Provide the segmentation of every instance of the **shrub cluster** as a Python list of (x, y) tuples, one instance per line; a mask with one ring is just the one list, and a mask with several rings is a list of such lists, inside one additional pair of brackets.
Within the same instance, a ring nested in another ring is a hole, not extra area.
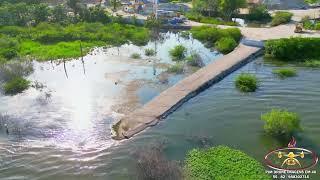
[(155, 50), (151, 49), (152, 48), (148, 48), (146, 49), (145, 50), (145, 55), (148, 56), (154, 56), (156, 54)]
[(296, 37), (294, 38), (286, 38), (274, 40), (268, 40), (265, 44), (265, 55), (268, 57), (274, 58), (285, 61), (303, 61), (306, 59), (311, 59), (315, 58), (315, 59), (320, 57), (320, 38), (308, 38)]
[(261, 164), (251, 157), (244, 153), (238, 150), (232, 149), (228, 147), (224, 146), (219, 146), (215, 147), (212, 147), (208, 149), (204, 150), (195, 149), (190, 151), (187, 155), (185, 163), (185, 168), (187, 176), (187, 179), (250, 179), (272, 179), (265, 172), (264, 168)]
[(268, 10), (265, 5), (256, 5), (258, 6), (253, 6), (249, 9), (249, 13), (246, 18), (251, 21), (269, 21), (271, 19), (271, 15), (269, 14)]
[(27, 80), (22, 77), (17, 77), (5, 83), (3, 87), (4, 89), (5, 94), (13, 95), (19, 93), (23, 92), (26, 89), (30, 86), (30, 81)]
[[(192, 36), (197, 39), (211, 47), (215, 45), (226, 45), (227, 43), (228, 51), (230, 51), (231, 47), (235, 48), (234, 43), (234, 42), (239, 43), (242, 37), (241, 31), (237, 28), (232, 28), (222, 29), (215, 27), (206, 26), (203, 26), (199, 27), (193, 27), (191, 30)], [(227, 41), (226, 39), (221, 41), (221, 42), (216, 44), (216, 42), (223, 38), (227, 38)], [(229, 39), (233, 39), (233, 41), (231, 40)]]
[(292, 13), (283, 11), (277, 11), (272, 18), (271, 25), (272, 26), (276, 26), (282, 24), (284, 24), (290, 22), (293, 15)]
[(191, 66), (197, 67), (201, 67), (205, 66), (205, 65), (201, 57), (198, 53), (194, 52), (192, 52), (191, 55), (186, 58), (187, 64)]
[(134, 59), (141, 59), (141, 55), (138, 53), (133, 53), (133, 55), (132, 53), (130, 57)]
[(216, 49), (220, 52), (224, 54), (226, 54), (232, 51), (237, 47), (237, 43), (233, 38), (229, 37), (226, 37), (219, 39), (215, 44)]
[(254, 92), (258, 88), (259, 82), (256, 76), (252, 74), (246, 73), (242, 73), (236, 77), (235, 85), (240, 91), (245, 92)]
[(320, 30), (320, 22), (310, 20), (310, 17), (306, 16), (304, 17), (303, 17), (301, 21), (303, 25), (303, 28), (310, 30)]
[(184, 64), (182, 63), (175, 63), (175, 64), (170, 66), (169, 68), (168, 66), (167, 72), (172, 73), (179, 74), (183, 73), (184, 69)]
[(274, 109), (269, 112), (262, 115), (261, 114), (261, 119), (265, 122), (264, 129), (268, 134), (276, 136), (287, 136), (287, 137), (291, 136), (293, 132), (299, 131), (302, 129), (300, 125), (300, 120), (299, 116), (295, 113), (286, 111), (287, 110), (275, 109)]
[(178, 45), (176, 46), (172, 49), (169, 52), (170, 56), (171, 56), (173, 61), (179, 61), (184, 60), (185, 57), (187, 52), (187, 48), (182, 45)]

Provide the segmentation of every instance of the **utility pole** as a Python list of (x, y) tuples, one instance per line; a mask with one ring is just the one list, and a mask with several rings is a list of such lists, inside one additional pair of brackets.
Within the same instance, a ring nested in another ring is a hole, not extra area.
[(158, 9), (158, 0), (154, 0), (154, 14), (156, 19), (158, 19), (158, 11), (157, 13)]

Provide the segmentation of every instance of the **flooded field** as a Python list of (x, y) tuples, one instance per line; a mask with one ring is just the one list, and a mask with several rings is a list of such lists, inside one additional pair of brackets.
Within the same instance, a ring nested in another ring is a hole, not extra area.
[[(303, 131), (295, 135), (297, 142), (297, 146), (313, 150), (320, 155), (320, 125), (319, 121), (320, 111), (318, 105), (320, 102), (320, 69), (305, 68), (300, 66), (296, 67), (299, 76), (283, 80), (276, 77), (271, 71), (283, 65), (274, 64), (266, 61), (261, 57), (237, 71), (189, 101), (163, 121), (156, 126), (151, 128), (129, 140), (122, 145), (114, 147), (114, 151), (110, 155), (114, 166), (110, 167), (110, 171), (106, 177), (113, 179), (131, 179), (137, 175), (135, 169), (136, 163), (131, 152), (139, 151), (143, 151), (142, 147), (146, 147), (151, 144), (164, 143), (165, 145), (164, 152), (167, 157), (173, 160), (183, 161), (187, 152), (194, 148), (202, 148), (219, 145), (226, 145), (243, 151), (257, 160), (264, 164), (263, 158), (271, 149), (275, 149), (279, 147), (287, 147), (288, 141), (281, 141), (265, 134), (263, 130), (263, 126), (264, 122), (260, 119), (261, 114), (268, 112), (273, 108), (281, 108), (298, 113), (301, 119), (301, 123)], [(234, 86), (234, 78), (242, 72), (255, 73), (261, 82), (261, 85), (257, 92), (248, 94), (240, 93)], [(315, 175), (309, 179), (320, 179)], [(318, 164), (315, 170), (320, 171)], [(296, 65), (288, 65), (284, 64), (284, 66), (294, 66)]]
[[(6, 96), (1, 92), (0, 97), (0, 113), (2, 113), (0, 135), (0, 179), (6, 178), (17, 179), (50, 178), (51, 176), (62, 175), (66, 179), (69, 172), (83, 175), (82, 178), (87, 179), (93, 169), (102, 167), (105, 163), (103, 159), (100, 165), (93, 165), (97, 158), (110, 153), (109, 148), (118, 144), (111, 139), (111, 127), (113, 123), (127, 113), (140, 107), (164, 90), (173, 85), (193, 71), (177, 75), (166, 73), (167, 67), (174, 63), (171, 59), (168, 51), (175, 46), (181, 44), (188, 48), (188, 53), (195, 51), (201, 55), (204, 64), (208, 64), (221, 55), (215, 51), (206, 48), (198, 41), (189, 38), (185, 39), (174, 33), (163, 33), (160, 41), (150, 43), (144, 47), (139, 47), (132, 45), (125, 45), (118, 48), (99, 48), (95, 49), (82, 59), (60, 62), (33, 62), (34, 71), (27, 79), (31, 80), (35, 86), (20, 94), (13, 96)], [(156, 48), (157, 54), (153, 57), (146, 57), (143, 52), (147, 48)], [(134, 59), (130, 57), (134, 53), (141, 54), (141, 59)]]

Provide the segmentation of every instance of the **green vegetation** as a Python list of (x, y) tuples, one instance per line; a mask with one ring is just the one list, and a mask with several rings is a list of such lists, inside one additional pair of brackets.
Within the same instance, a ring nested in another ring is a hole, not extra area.
[(210, 17), (204, 16), (196, 12), (189, 12), (188, 14), (187, 12), (185, 16), (190, 20), (198, 22), (207, 24), (224, 25), (233, 26), (237, 26), (237, 23), (232, 21), (223, 21), (223, 20), (212, 17)]
[(234, 18), (238, 13), (238, 9), (246, 7), (246, 0), (195, 0), (191, 2), (193, 6), (192, 12), (193, 11), (204, 16), (211, 17), (217, 16), (221, 17), (225, 20), (230, 22), (233, 16)]
[(141, 59), (141, 55), (138, 53), (133, 53), (133, 55), (132, 53), (130, 57), (134, 59)]
[(310, 30), (320, 30), (320, 22), (310, 20), (310, 17), (308, 16), (306, 16), (302, 18), (301, 23), (303, 24), (303, 28)]
[(190, 37), (190, 32), (188, 31), (182, 31), (180, 34), (180, 36), (186, 39), (189, 39)]
[[(112, 17), (99, 5), (87, 8), (80, 0), (67, 0), (65, 4), (58, 5), (50, 8), (48, 5), (36, 0), (29, 1), (25, 0), (12, 0), (5, 2), (1, 2), (0, 11), (0, 62), (2, 63), (17, 57), (21, 57), (30, 56), (38, 60), (45, 60), (75, 58), (86, 54), (92, 47), (107, 45), (119, 46), (126, 43), (132, 43), (138, 45), (145, 45), (149, 39), (149, 30), (145, 28), (126, 24), (117, 17)], [(81, 54), (80, 47), (82, 47), (83, 54)], [(72, 9), (72, 13), (68, 12)]]
[(0, 40), (0, 44), (5, 48), (0, 50), (0, 57), (8, 60), (18, 56), (31, 56), (39, 60), (48, 60), (64, 58), (73, 58), (81, 56), (80, 45), (82, 46), (84, 55), (92, 48), (97, 46), (110, 45), (119, 46), (123, 44), (131, 42), (137, 45), (143, 45), (147, 43), (149, 39), (149, 33), (146, 28), (130, 25), (126, 25), (114, 23), (104, 25), (100, 23), (84, 23), (72, 24), (67, 26), (63, 26), (56, 24), (41, 23), (38, 25), (30, 28), (14, 26), (8, 26), (0, 27), (0, 34), (2, 37)]
[(290, 22), (293, 15), (292, 13), (283, 11), (278, 11), (273, 15), (271, 23), (271, 26), (276, 26), (282, 24), (284, 24)]
[(293, 68), (281, 68), (273, 70), (273, 73), (279, 77), (280, 78), (284, 79), (284, 78), (297, 76), (297, 70)]
[(0, 64), (0, 82), (3, 82), (3, 89), (5, 94), (9, 95), (13, 95), (21, 92), (28, 88), (30, 86), (30, 82), (23, 77), (30, 75), (33, 71), (33, 67), (31, 62), (25, 61), (24, 61), (13, 60), (9, 62), (4, 64)]
[(172, 73), (179, 74), (183, 73), (184, 69), (184, 64), (182, 63), (175, 63), (175, 64), (170, 66), (169, 68), (168, 66), (167, 72)]
[(195, 180), (205, 179), (209, 180), (214, 179), (264, 179), (272, 179), (265, 172), (264, 168), (261, 164), (251, 157), (244, 153), (238, 150), (232, 149), (228, 147), (224, 146), (219, 146), (213, 147), (205, 150), (201, 150), (195, 149), (190, 151), (187, 155), (185, 163), (185, 170), (187, 175), (187, 179), (197, 179)]
[(145, 50), (145, 55), (148, 56), (154, 56), (156, 54), (155, 50), (151, 49), (152, 48), (148, 48), (146, 49)]
[(173, 61), (180, 61), (184, 59), (187, 51), (187, 48), (182, 45), (178, 45), (176, 46), (172, 49), (169, 52), (170, 56), (171, 56)]
[[(98, 6), (88, 8), (78, 0), (70, 0), (64, 5), (59, 5), (51, 8), (46, 4), (40, 2), (38, 3), (30, 3), (30, 1), (8, 1), (0, 5), (0, 26), (10, 26), (14, 25), (19, 26), (36, 25), (42, 22), (47, 22), (64, 24), (64, 25), (72, 23), (85, 22), (92, 22), (109, 23), (111, 20), (110, 16), (106, 13), (102, 7)], [(67, 14), (69, 8), (73, 10), (73, 15)]]
[(271, 20), (271, 16), (268, 11), (268, 10), (265, 5), (256, 5), (249, 8), (249, 13), (246, 18), (251, 21), (261, 21), (265, 22)]
[(307, 59), (316, 59), (320, 57), (320, 38), (306, 38), (296, 37), (294, 38), (286, 38), (275, 40), (268, 40), (265, 44), (265, 56), (273, 58), (284, 61), (298, 61), (303, 62)]
[(256, 76), (252, 74), (246, 73), (241, 73), (241, 74), (237, 76), (235, 83), (236, 87), (242, 92), (254, 92), (258, 88), (259, 82)]
[(232, 51), (233, 51), (234, 48), (237, 47), (237, 43), (233, 38), (229, 37), (225, 37), (220, 39), (215, 43), (215, 46), (218, 51), (224, 53), (222, 54), (226, 54)]
[(320, 67), (320, 60), (306, 60), (303, 64), (304, 66), (316, 68)]
[(23, 92), (26, 89), (30, 86), (30, 81), (27, 80), (21, 77), (17, 77), (5, 83), (3, 87), (4, 89), (5, 94), (13, 95), (19, 93)]
[[(237, 45), (242, 37), (242, 35), (239, 29), (237, 28), (232, 28), (222, 29), (215, 27), (206, 26), (202, 26), (200, 27), (193, 27), (191, 30), (192, 36), (205, 44), (210, 47), (216, 46), (216, 48), (226, 52), (231, 51), (237, 46), (234, 45)], [(219, 41), (220, 40), (222, 40), (218, 43), (215, 43)], [(233, 43), (236, 42), (236, 44)]]
[(304, 0), (305, 2), (309, 4), (313, 4), (320, 3), (320, 0)]
[(187, 64), (194, 67), (203, 67), (204, 65), (204, 64), (201, 57), (198, 53), (194, 52), (192, 52), (191, 55), (186, 58)]
[(261, 119), (265, 122), (264, 129), (268, 134), (276, 136), (285, 136), (289, 137), (294, 132), (302, 130), (300, 126), (300, 119), (296, 113), (285, 111), (287, 110), (276, 109), (274, 109), (269, 112), (262, 115), (261, 114)]

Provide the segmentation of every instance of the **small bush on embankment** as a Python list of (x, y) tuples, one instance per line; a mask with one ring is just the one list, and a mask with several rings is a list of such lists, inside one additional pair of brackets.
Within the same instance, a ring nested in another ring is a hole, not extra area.
[[(205, 44), (210, 47), (215, 47), (213, 46), (222, 44), (224, 45), (227, 44), (231, 44), (231, 46), (229, 47), (235, 47), (233, 42), (231, 43), (230, 39), (232, 39), (238, 44), (242, 37), (241, 31), (237, 28), (232, 28), (222, 29), (215, 27), (206, 26), (203, 26), (199, 27), (193, 27), (191, 30), (192, 36)], [(228, 43), (224, 43), (226, 42), (226, 39), (220, 41), (222, 42), (218, 43), (217, 42), (221, 39), (223, 39), (224, 38), (229, 38)], [(220, 48), (223, 50), (225, 50), (225, 48)], [(227, 48), (229, 52), (231, 48), (229, 50), (228, 48)]]
[(261, 179), (265, 180), (268, 179), (272, 179), (265, 172), (264, 167), (257, 161), (251, 157), (244, 153), (238, 150), (232, 149), (226, 146), (218, 146), (216, 147), (212, 147), (208, 149), (203, 150), (195, 149), (190, 151), (187, 155), (185, 162), (185, 170), (187, 179), (230, 179)]
[(304, 38), (298, 37), (292, 38), (294, 37), (290, 38), (285, 38), (274, 40), (268, 40), (265, 44), (265, 56), (273, 58), (284, 61), (298, 61), (303, 62), (307, 59), (316, 59), (320, 57), (320, 38)]
[(226, 54), (232, 51), (237, 47), (237, 43), (233, 38), (229, 37), (226, 37), (219, 39), (215, 44), (216, 49), (220, 52), (224, 54)]
[(178, 45), (176, 46), (172, 49), (169, 52), (170, 55), (173, 61), (180, 61), (184, 59), (187, 52), (187, 48), (182, 45)]
[(5, 83), (3, 87), (5, 94), (12, 95), (23, 92), (26, 89), (30, 86), (30, 81), (27, 80), (22, 77), (17, 77)]
[(292, 13), (283, 11), (279, 11), (275, 13), (272, 18), (271, 25), (272, 26), (276, 26), (282, 24), (284, 24), (290, 22), (293, 15)]
[(254, 92), (258, 88), (259, 82), (256, 76), (252, 74), (246, 73), (242, 73), (236, 77), (235, 84), (236, 88), (240, 90), (242, 92)]
[(273, 70), (273, 74), (277, 75), (279, 78), (283, 79), (285, 78), (297, 76), (297, 70), (293, 68), (281, 68)]
[(294, 132), (302, 130), (301, 126), (300, 125), (300, 120), (299, 116), (295, 113), (284, 110), (278, 109), (274, 109), (269, 112), (262, 115), (261, 114), (261, 119), (266, 122), (265, 123), (264, 128), (265, 132), (271, 135), (276, 136), (283, 136), (287, 137), (291, 136)]

